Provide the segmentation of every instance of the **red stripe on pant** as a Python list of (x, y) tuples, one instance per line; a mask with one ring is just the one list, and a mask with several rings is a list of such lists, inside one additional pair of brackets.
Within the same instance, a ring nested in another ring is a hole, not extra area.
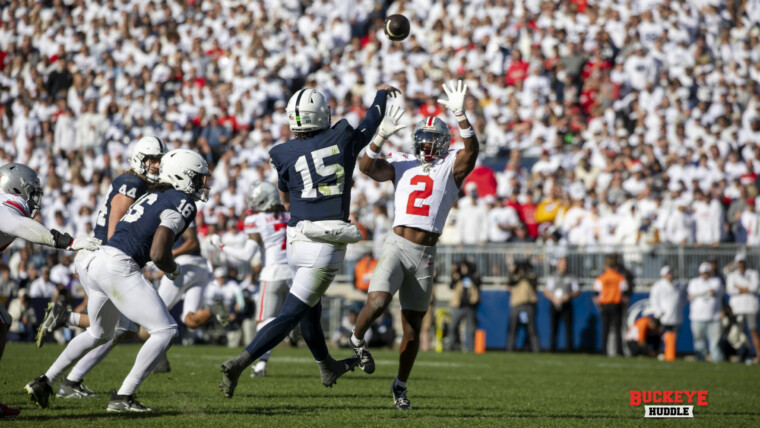
[(260, 308), (257, 321), (260, 322), (262, 321), (263, 309), (264, 305), (264, 301), (266, 293), (266, 289), (267, 285), (266, 281), (262, 281), (262, 288), (260, 302)]

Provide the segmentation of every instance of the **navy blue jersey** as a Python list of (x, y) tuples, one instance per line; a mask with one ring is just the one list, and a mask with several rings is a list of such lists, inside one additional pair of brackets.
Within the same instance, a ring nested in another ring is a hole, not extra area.
[(101, 240), (102, 244), (106, 244), (108, 240), (107, 234), (108, 230), (108, 224), (110, 215), (111, 201), (117, 194), (121, 194), (135, 200), (144, 195), (148, 189), (147, 184), (143, 179), (131, 172), (128, 172), (121, 175), (114, 180), (109, 188), (107, 197), (99, 210), (94, 231), (94, 237)]
[(349, 221), (350, 193), (353, 183), (352, 177), (358, 154), (371, 140), (385, 114), (386, 98), (386, 91), (380, 90), (377, 94), (365, 118), (355, 131), (346, 120), (340, 120), (330, 129), (307, 139), (294, 139), (274, 147), (270, 151), (271, 162), (279, 173), (278, 187), (281, 191), (290, 193), (290, 207), (291, 217), (288, 225), (293, 226), (302, 220), (338, 220)]
[(175, 243), (194, 220), (197, 210), (194, 200), (188, 195), (172, 188), (161, 191), (152, 190), (145, 194), (132, 205), (127, 213), (117, 224), (114, 234), (107, 245), (118, 249), (133, 258), (141, 268), (150, 260), (150, 250), (155, 232), (161, 223), (160, 215), (165, 210), (173, 210), (179, 212), (185, 221), (184, 227), (175, 234)]
[[(179, 237), (175, 242), (174, 246), (173, 244), (173, 249), (175, 250), (185, 243), (185, 241), (184, 234), (183, 234), (179, 236)], [(186, 255), (201, 256), (200, 247), (201, 246), (197, 246), (197, 248), (192, 251), (188, 253), (185, 253)], [(194, 228), (196, 224), (192, 223), (191, 224), (188, 228)]]

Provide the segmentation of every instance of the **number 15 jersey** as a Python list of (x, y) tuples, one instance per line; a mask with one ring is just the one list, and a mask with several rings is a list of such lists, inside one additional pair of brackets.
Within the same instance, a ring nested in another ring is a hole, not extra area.
[(395, 216), (393, 226), (407, 226), (439, 234), (441, 233), (450, 210), (459, 192), (453, 174), (453, 165), (459, 150), (449, 152), (444, 156), (427, 165), (418, 160), (415, 156), (401, 153), (391, 153), (387, 160), (395, 169), (395, 179), (394, 183), (395, 193), (394, 201), (395, 209)]

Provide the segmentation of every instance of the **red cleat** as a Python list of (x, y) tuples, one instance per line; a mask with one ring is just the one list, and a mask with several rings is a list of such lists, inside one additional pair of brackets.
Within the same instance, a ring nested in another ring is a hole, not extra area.
[(16, 416), (20, 413), (19, 409), (9, 407), (1, 403), (0, 404), (0, 417), (12, 417)]

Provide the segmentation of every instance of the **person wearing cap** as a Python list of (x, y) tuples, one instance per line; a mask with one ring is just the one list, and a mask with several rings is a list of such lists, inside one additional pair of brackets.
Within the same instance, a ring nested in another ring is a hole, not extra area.
[(660, 279), (653, 284), (649, 298), (649, 302), (653, 315), (660, 320), (663, 332), (677, 334), (683, 321), (683, 309), (686, 303), (686, 290), (684, 285), (674, 280), (674, 276), (672, 268), (666, 265), (661, 268), (660, 273)]
[(729, 304), (734, 315), (738, 317), (739, 323), (743, 325), (745, 329), (749, 331), (753, 346), (755, 350), (755, 360), (758, 361), (760, 353), (760, 338), (758, 335), (758, 310), (760, 309), (757, 294), (760, 287), (760, 277), (757, 270), (751, 269), (747, 269), (746, 256), (744, 253), (738, 253), (734, 259), (734, 268), (727, 276), (726, 291), (729, 296)]
[(712, 268), (708, 262), (702, 262), (699, 267), (699, 276), (691, 280), (688, 285), (687, 291), (690, 304), (690, 320), (694, 343), (694, 350), (697, 360), (704, 360), (708, 349), (713, 362), (719, 362), (723, 360), (723, 355), (720, 349), (719, 342), (721, 334), (720, 316), (722, 297), (723, 293), (719, 278), (713, 276)]
[(609, 334), (611, 331), (615, 332), (615, 349), (616, 355), (623, 355), (621, 331), (622, 321), (622, 309), (624, 301), (626, 298), (625, 293), (629, 286), (624, 275), (616, 270), (617, 264), (617, 260), (609, 256), (605, 261), (605, 270), (594, 282), (593, 289), (596, 293), (593, 299), (601, 315), (602, 331), (602, 353), (608, 353), (608, 344)]

